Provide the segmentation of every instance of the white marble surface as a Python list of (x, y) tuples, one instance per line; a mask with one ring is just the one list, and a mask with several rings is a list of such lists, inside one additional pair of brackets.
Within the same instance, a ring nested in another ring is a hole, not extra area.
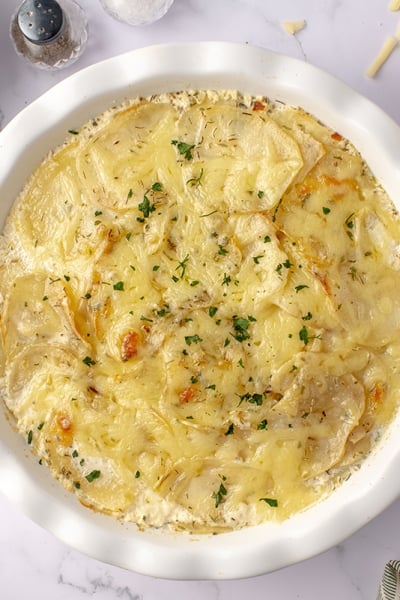
[[(57, 73), (38, 71), (24, 64), (16, 55), (8, 37), (8, 28), (11, 15), (18, 5), (18, 0), (0, 0), (0, 127), (4, 127), (16, 113), (54, 84), (82, 67), (128, 50), (152, 44), (174, 41), (221, 40), (244, 42), (278, 51), (307, 61), (322, 68), (346, 82), (380, 106), (400, 124), (400, 47), (395, 51), (376, 78), (368, 79), (364, 73), (386, 36), (393, 35), (400, 20), (400, 14), (388, 11), (388, 0), (279, 0), (275, 2), (263, 0), (176, 0), (168, 14), (158, 22), (142, 28), (134, 28), (111, 19), (102, 9), (98, 0), (79, 0), (89, 19), (89, 43), (83, 56), (73, 66)], [(44, 600), (83, 600), (89, 598), (100, 600), (166, 600), (171, 598), (197, 600), (238, 600), (246, 597), (256, 600), (266, 599), (335, 600), (365, 600), (374, 599), (385, 562), (392, 558), (400, 559), (400, 500), (346, 541), (322, 555), (274, 573), (247, 580), (210, 582), (171, 581), (153, 579), (104, 564), (83, 555), (65, 545), (22, 515), (6, 498), (0, 495), (0, 599), (5, 600), (19, 600), (27, 596)], [(282, 21), (306, 18), (307, 27), (295, 37), (288, 35), (281, 27)]]

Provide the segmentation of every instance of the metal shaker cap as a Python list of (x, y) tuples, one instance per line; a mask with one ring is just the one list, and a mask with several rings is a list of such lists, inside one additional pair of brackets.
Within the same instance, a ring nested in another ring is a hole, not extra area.
[(62, 8), (56, 0), (25, 0), (19, 8), (17, 17), (18, 21), (18, 25), (23, 35), (31, 42), (38, 45), (42, 45), (53, 41), (62, 33), (64, 18)]

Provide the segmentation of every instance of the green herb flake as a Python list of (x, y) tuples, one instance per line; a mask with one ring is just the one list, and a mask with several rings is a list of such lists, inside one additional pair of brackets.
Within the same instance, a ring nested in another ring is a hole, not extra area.
[(194, 280), (190, 282), (190, 286), (193, 287), (197, 286), (198, 284), (199, 286), (200, 281), (198, 280)]
[(307, 345), (309, 341), (309, 337), (307, 328), (304, 325), (299, 332), (299, 339), (306, 345)]
[(69, 275), (64, 275), (64, 277), (65, 281), (69, 282), (71, 278), (70, 277)]
[(189, 255), (186, 255), (184, 259), (181, 261), (179, 261), (178, 265), (175, 270), (181, 270), (180, 275), (181, 280), (184, 277), (189, 259)]
[(231, 276), (224, 273), (222, 284), (223, 285), (229, 285), (231, 282)]
[(73, 485), (75, 489), (80, 489), (81, 486), (80, 482), (76, 481), (75, 482), (74, 480)]
[(180, 155), (183, 155), (186, 160), (191, 160), (193, 157), (192, 150), (194, 149), (195, 145), (191, 145), (185, 142), (176, 140), (171, 140), (171, 144), (176, 146), (178, 151)]
[(161, 192), (163, 188), (162, 184), (160, 182), (156, 182), (152, 184), (151, 188), (153, 192)]
[(251, 394), (248, 392), (242, 395), (239, 395), (240, 400), (239, 403), (239, 407), (240, 405), (244, 401), (245, 401), (251, 404), (255, 404), (260, 407), (263, 403), (263, 395), (258, 393), (255, 393)]
[(145, 219), (149, 217), (151, 213), (155, 211), (155, 203), (151, 204), (149, 199), (147, 195), (145, 194), (142, 202), (138, 204), (138, 208), (141, 213), (142, 211), (143, 217), (139, 217), (136, 219), (140, 222), (144, 222), (144, 218)]
[(353, 217), (355, 213), (353, 213), (347, 217), (346, 221), (345, 222), (347, 227), (350, 229), (354, 228), (355, 224), (354, 220), (351, 218)]
[(141, 471), (137, 470), (134, 475), (135, 479), (141, 478), (140, 477), (141, 473), (139, 472)]
[(255, 264), (259, 264), (261, 258), (262, 258), (266, 255), (262, 254), (264, 255), (260, 255), (253, 257), (252, 257)]
[(332, 210), (328, 207), (324, 207), (326, 206), (322, 207), (322, 210), (325, 215), (328, 215), (331, 211)]
[(203, 341), (196, 333), (195, 335), (185, 336), (185, 341), (188, 346), (189, 346), (193, 343), (197, 344), (198, 343)]
[(231, 422), (228, 428), (224, 434), (225, 436), (232, 435), (234, 432), (234, 424), (232, 423)]
[(88, 482), (91, 483), (96, 479), (98, 479), (101, 475), (101, 471), (99, 470), (93, 470), (87, 475), (85, 477)]
[(233, 324), (234, 332), (233, 337), (239, 342), (243, 342), (250, 337), (248, 330), (250, 324), (250, 320), (242, 317), (233, 317)]
[(113, 289), (117, 291), (124, 291), (124, 283), (123, 281), (119, 281), (113, 285)]
[(312, 313), (309, 311), (308, 310), (307, 314), (302, 317), (302, 320), (307, 321), (312, 319)]
[(28, 433), (27, 438), (27, 443), (29, 446), (32, 442), (33, 438), (33, 432), (31, 429)]
[(267, 429), (268, 422), (267, 419), (263, 419), (257, 426), (258, 431), (259, 430), (263, 430)]
[(210, 317), (214, 317), (218, 310), (218, 307), (212, 306), (210, 307), (209, 308), (208, 313)]
[(265, 196), (265, 192), (261, 190), (260, 189), (257, 193), (258, 198), (261, 199)]
[(297, 285), (299, 286), (295, 286), (295, 289), (296, 293), (297, 293), (304, 289), (309, 288), (309, 286), (307, 285)]
[(218, 491), (213, 493), (212, 496), (215, 500), (215, 508), (218, 508), (221, 503), (222, 501), (223, 503), (224, 498), (227, 494), (227, 490), (223, 482), (226, 481), (226, 477), (222, 476), (221, 479), (223, 480), (220, 485)]
[(264, 243), (271, 243), (271, 241), (272, 241), (270, 236), (268, 235), (267, 234), (264, 238)]
[(265, 497), (266, 498), (260, 498), (259, 501), (262, 501), (266, 503), (271, 507), (278, 507), (278, 501), (277, 499)]
[(79, 133), (79, 131), (74, 129), (69, 129), (68, 132), (69, 133), (72, 135), (78, 135)]
[(222, 245), (218, 244), (219, 249), (218, 252), (219, 255), (226, 255), (228, 254), (228, 250)]
[(96, 364), (96, 362), (89, 356), (87, 356), (81, 361), (88, 366), (92, 366)]
[(154, 265), (152, 268), (153, 272), (155, 272), (159, 270), (160, 269), (160, 265)]

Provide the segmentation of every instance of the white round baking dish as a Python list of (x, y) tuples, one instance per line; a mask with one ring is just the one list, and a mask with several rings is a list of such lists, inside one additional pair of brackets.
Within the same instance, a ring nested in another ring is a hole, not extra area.
[[(301, 106), (351, 140), (364, 156), (374, 173), (395, 201), (400, 204), (400, 128), (376, 106), (337, 80), (306, 63), (258, 48), (237, 44), (205, 42), (201, 43), (155, 46), (133, 51), (89, 67), (61, 82), (17, 115), (0, 134), (0, 221), (2, 225), (12, 203), (25, 180), (49, 150), (62, 142), (68, 130), (76, 128), (108, 107), (129, 97), (167, 91), (202, 88), (237, 89), (245, 93), (263, 94), (271, 98)], [(313, 556), (339, 543), (386, 508), (400, 494), (400, 417), (394, 421), (374, 452), (356, 473), (327, 499), (281, 524), (267, 524), (235, 532), (216, 535), (191, 535), (154, 531), (140, 532), (133, 524), (122, 524), (109, 517), (91, 512), (61, 487), (28, 451), (25, 440), (14, 431), (6, 412), (1, 404), (0, 413), (0, 489), (32, 519), (75, 548), (98, 559), (141, 573), (165, 578), (184, 579), (223, 579), (247, 577), (266, 573)]]

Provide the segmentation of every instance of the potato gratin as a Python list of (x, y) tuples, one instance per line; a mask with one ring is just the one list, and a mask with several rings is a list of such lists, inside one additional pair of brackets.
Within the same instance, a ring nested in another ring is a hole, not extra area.
[(392, 204), (351, 143), (298, 108), (229, 92), (198, 91), (167, 94), (133, 101), (108, 111), (75, 132), (36, 169), (13, 208), (1, 238), (1, 392), (19, 430), (43, 464), (88, 507), (146, 526), (213, 532), (284, 519), (327, 495), (357, 467), (373, 446), (398, 406), (400, 343), (400, 221)]

